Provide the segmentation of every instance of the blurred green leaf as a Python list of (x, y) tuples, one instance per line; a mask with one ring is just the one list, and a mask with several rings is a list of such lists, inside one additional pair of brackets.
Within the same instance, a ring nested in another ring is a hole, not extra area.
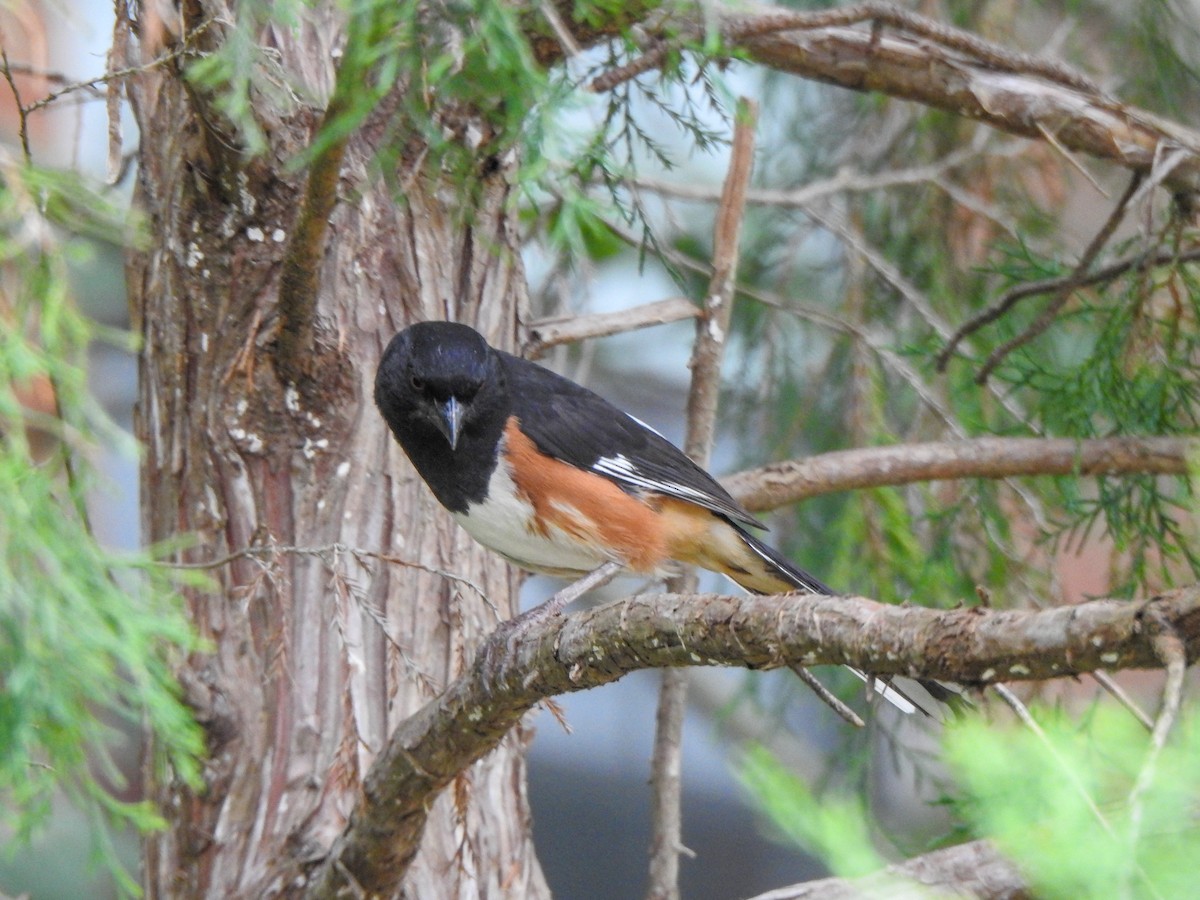
[[(121, 775), (108, 753), (116, 733), (148, 729), (161, 753), (158, 766), (169, 766), (184, 782), (198, 787), (202, 734), (181, 697), (171, 669), (172, 656), (198, 649), (171, 579), (145, 553), (121, 554), (102, 548), (86, 523), (84, 504), (99, 480), (89, 463), (100, 442), (134, 452), (132, 439), (113, 424), (89, 393), (85, 351), (97, 330), (78, 312), (67, 290), (66, 260), (82, 251), (82, 238), (112, 216), (112, 210), (76, 181), (44, 171), (9, 168), (0, 189), (0, 260), (9, 289), (0, 302), (0, 565), (0, 823), (19, 841), (27, 840), (47, 819), (55, 792), (62, 792), (95, 822), (96, 855), (129, 894), (137, 889), (112, 852), (103, 823), (127, 823), (143, 830), (161, 827), (162, 819), (149, 804), (120, 800)], [(53, 413), (32, 411), (27, 401), (36, 385), (53, 397)]]
[(1133, 788), (1149, 757), (1149, 738), (1144, 729), (1124, 710), (1102, 706), (1082, 724), (1059, 713), (1041, 715), (1046, 741), (1020, 725), (1005, 727), (973, 717), (949, 728), (945, 742), (948, 759), (963, 787), (958, 809), (979, 834), (990, 836), (1028, 875), (1039, 898), (1120, 897), (1189, 897), (1200, 882), (1200, 731), (1190, 719), (1179, 726), (1153, 768), (1149, 788), (1134, 799)]
[(869, 814), (861, 797), (850, 794), (835, 796), (827, 794), (818, 799), (805, 783), (787, 770), (764, 748), (756, 746), (749, 749), (738, 769), (738, 778), (751, 795), (758, 807), (782, 836), (825, 862), (835, 874), (851, 878), (881, 869), (885, 863), (873, 849)]

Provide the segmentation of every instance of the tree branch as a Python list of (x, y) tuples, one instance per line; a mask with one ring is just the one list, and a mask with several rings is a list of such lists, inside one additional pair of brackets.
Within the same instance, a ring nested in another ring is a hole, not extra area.
[(943, 479), (1052, 475), (1110, 475), (1140, 473), (1183, 475), (1188, 471), (1188, 458), (1200, 448), (1199, 439), (1179, 437), (1121, 437), (1081, 440), (1072, 439), (991, 437), (957, 441), (920, 443), (832, 452), (805, 459), (780, 462), (739, 473), (723, 480), (723, 485), (751, 511), (769, 510), (810, 497), (847, 490)]
[(735, 13), (722, 17), (722, 30), (755, 61), (775, 69), (859, 91), (879, 93), (910, 100), (982, 122), (1003, 131), (1038, 140), (1051, 133), (1066, 150), (1081, 152), (1148, 174), (1153, 171), (1163, 147), (1180, 148), (1188, 153), (1164, 182), (1175, 193), (1191, 194), (1200, 189), (1200, 133), (1103, 95), (1083, 81), (1051, 80), (1045, 72), (1013, 66), (1001, 71), (991, 60), (965, 55), (961, 49), (897, 33), (841, 26), (755, 34), (755, 30), (771, 23), (771, 13)]
[(1200, 657), (1200, 587), (1191, 586), (1141, 602), (1102, 600), (1042, 610), (934, 609), (885, 605), (865, 598), (806, 595), (761, 596), (645, 595), (620, 600), (568, 616), (540, 621), (523, 630), (499, 629), (478, 653), (475, 666), (396, 730), (366, 777), (361, 798), (349, 824), (310, 879), (307, 896), (329, 899), (354, 886), (368, 895), (385, 893), (400, 881), (417, 848), (430, 803), (455, 775), (494, 747), (528, 710), (544, 698), (607, 684), (634, 670), (656, 667), (720, 665), (767, 668), (788, 664), (841, 664), (876, 673), (929, 677), (969, 684), (1061, 677), (1100, 669), (1161, 668), (1156, 638), (1166, 627), (1177, 635), (1189, 663)]
[(750, 900), (860, 900), (865, 897), (920, 898), (935, 896), (968, 897), (979, 900), (1020, 900), (1030, 895), (1027, 883), (1017, 868), (997, 851), (989, 842), (980, 840), (953, 846), (909, 859), (862, 878), (828, 878), (777, 889), (755, 896)]
[(686, 297), (673, 297), (616, 312), (579, 316), (574, 315), (535, 320), (529, 327), (523, 353), (526, 358), (537, 359), (554, 346), (631, 331), (636, 329), (699, 317), (702, 310)]
[(935, 359), (936, 370), (943, 373), (959, 344), (967, 335), (1000, 318), (1022, 300), (1034, 296), (1106, 283), (1114, 280), (1132, 269), (1140, 272), (1157, 267), (1200, 261), (1200, 247), (1182, 251), (1172, 250), (1154, 253), (1138, 252), (1082, 275), (1077, 269), (1065, 275), (1022, 283), (1006, 291), (992, 305), (964, 324), (949, 338), (946, 345)]
[[(852, 7), (804, 13), (767, 8), (716, 11), (720, 31), (727, 45), (742, 50), (754, 61), (774, 69), (861, 92), (873, 92), (913, 101), (979, 121), (1002, 131), (1038, 140), (1051, 140), (1060, 150), (1084, 153), (1147, 174), (1153, 173), (1164, 148), (1178, 148), (1184, 155), (1162, 182), (1175, 194), (1190, 195), (1200, 189), (1200, 133), (1107, 96), (1092, 80), (1060, 62), (1013, 51), (887, 3), (863, 3)], [(670, 34), (703, 41), (709, 23), (691, 10), (663, 15), (639, 29), (648, 37), (646, 54), (592, 82), (592, 90), (605, 90), (661, 65), (672, 47), (683, 46), (660, 36)], [(613, 35), (613, 30), (568, 22), (580, 45), (587, 46)], [(569, 21), (570, 9), (559, 3), (560, 10)], [(552, 63), (560, 53), (540, 58)]]
[(1086, 247), (1073, 273), (1074, 277), (1065, 282), (1035, 320), (1020, 333), (993, 350), (977, 374), (976, 383), (983, 384), (1000, 363), (1014, 351), (1046, 331), (1055, 321), (1059, 314), (1069, 301), (1079, 283), (1088, 276), (1093, 263), (1124, 219), (1130, 203), (1145, 177), (1141, 171), (1134, 171), (1125, 191), (1103, 225)]
[[(738, 101), (731, 157), (714, 223), (713, 270), (705, 295), (702, 314), (696, 323), (696, 336), (689, 365), (692, 374), (686, 407), (687, 431), (683, 450), (701, 467), (707, 468), (715, 430), (723, 358), (732, 315), (740, 239), (746, 207), (746, 195), (753, 166), (758, 104), (744, 98)], [(669, 667), (663, 674), (657, 715), (651, 779), (654, 789), (651, 820), (652, 830), (647, 898), (651, 900), (676, 900), (679, 896), (678, 875), (679, 855), (682, 850), (682, 736), (687, 698), (687, 682), (683, 672)], [(695, 591), (696, 577), (691, 572), (668, 580), (667, 590), (678, 592)]]

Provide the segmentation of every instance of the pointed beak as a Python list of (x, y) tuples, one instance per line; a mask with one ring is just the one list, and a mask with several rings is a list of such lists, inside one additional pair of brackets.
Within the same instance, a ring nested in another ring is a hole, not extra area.
[(452, 450), (456, 449), (459, 437), (463, 411), (463, 405), (452, 395), (446, 402), (436, 404), (439, 417), (437, 423), (439, 428), (448, 441)]

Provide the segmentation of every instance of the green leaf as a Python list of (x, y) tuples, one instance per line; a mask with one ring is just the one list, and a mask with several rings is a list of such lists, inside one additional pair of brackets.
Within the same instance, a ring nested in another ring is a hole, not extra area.
[(869, 816), (862, 798), (855, 795), (834, 796), (829, 794), (817, 798), (803, 781), (785, 769), (765, 748), (756, 745), (748, 751), (738, 770), (738, 777), (757, 805), (781, 836), (824, 861), (835, 874), (846, 877), (860, 876), (883, 868), (884, 862), (873, 849)]
[[(1030, 877), (1036, 896), (1050, 898), (1108, 897), (1189, 897), (1200, 882), (1200, 827), (1196, 805), (1200, 792), (1200, 731), (1192, 720), (1182, 724), (1149, 771), (1150, 741), (1145, 731), (1126, 711), (1102, 706), (1082, 725), (1059, 714), (1041, 714), (1045, 740), (1023, 726), (1003, 726), (971, 718), (948, 729), (945, 742), (949, 761), (963, 788), (959, 809), (979, 834), (989, 836)], [(1134, 795), (1134, 786), (1146, 770), (1151, 775), (1144, 793)]]

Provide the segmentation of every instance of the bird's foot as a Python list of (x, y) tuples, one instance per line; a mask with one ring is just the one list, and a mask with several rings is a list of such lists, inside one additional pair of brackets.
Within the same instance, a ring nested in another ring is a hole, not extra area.
[(493, 694), (503, 686), (517, 666), (517, 659), (520, 646), (527, 638), (544, 631), (550, 622), (561, 616), (564, 608), (589, 590), (606, 584), (623, 571), (623, 566), (615, 562), (608, 562), (557, 592), (544, 603), (498, 625), (481, 646), (474, 664), (489, 694)]

